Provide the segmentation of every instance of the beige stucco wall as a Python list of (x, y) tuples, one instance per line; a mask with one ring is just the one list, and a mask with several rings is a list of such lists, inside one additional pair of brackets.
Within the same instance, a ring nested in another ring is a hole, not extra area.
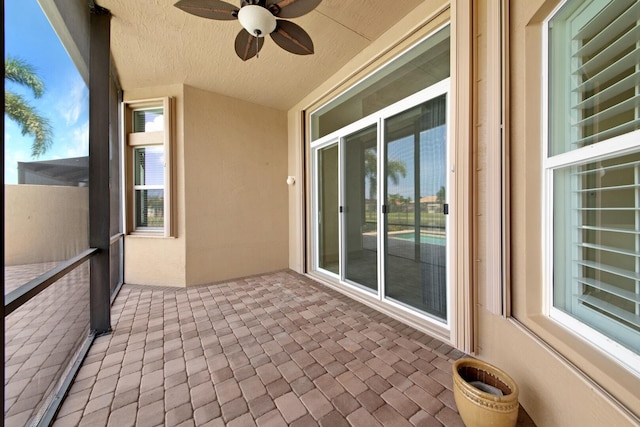
[(200, 285), (287, 268), (288, 252), (287, 179), (287, 140), (286, 113), (184, 85), (125, 90), (125, 101), (138, 100), (170, 96), (175, 102), (173, 164), (173, 224), (176, 232), (173, 237), (167, 238), (128, 234), (125, 238), (125, 282), (130, 284), (183, 286)]
[(24, 185), (5, 185), (5, 265), (14, 265), (61, 261), (71, 258), (88, 248), (88, 187), (79, 187)]
[[(493, 188), (488, 166), (495, 165), (490, 146), (495, 143), (491, 128), (496, 117), (488, 112), (499, 93), (487, 82), (490, 76), (500, 72), (500, 64), (492, 60), (488, 38), (487, 16), (490, 10), (490, 0), (456, 1), (456, 8), (474, 8), (475, 33), (473, 38), (477, 43), (474, 83), (475, 88), (471, 144), (474, 191), (472, 215), (467, 220), (467, 227), (473, 228), (474, 251), (472, 285), (476, 292), (477, 356), (506, 370), (520, 385), (520, 401), (539, 427), (550, 426), (631, 426), (637, 423), (629, 413), (640, 414), (640, 380), (589, 345), (557, 327), (552, 325), (541, 316), (541, 291), (542, 287), (540, 225), (540, 105), (540, 68), (530, 59), (539, 55), (540, 35), (529, 25), (551, 10), (558, 0), (545, 1), (539, 0), (510, 2), (512, 25), (510, 32), (511, 54), (511, 121), (509, 131), (511, 143), (511, 222), (512, 244), (510, 253), (514, 319), (494, 314), (495, 304), (490, 299), (500, 294), (499, 283), (493, 280), (490, 270), (495, 256), (490, 243), (501, 239), (491, 239), (491, 233), (499, 233), (489, 221), (489, 215), (493, 214), (489, 191), (500, 191), (500, 187)], [(407, 33), (425, 19), (437, 5), (426, 2), (357, 56), (323, 85), (289, 111), (289, 175), (305, 176), (303, 159), (305, 155), (301, 116), (327, 94), (335, 93), (382, 53), (393, 47)], [(305, 222), (309, 218), (304, 209), (304, 197), (309, 195), (308, 185), (294, 188), (289, 192), (289, 267), (298, 271), (305, 272)], [(459, 268), (470, 268), (461, 263)]]
[(147, 285), (186, 286), (186, 243), (184, 173), (184, 116), (183, 112), (184, 98), (183, 84), (167, 86), (124, 90), (124, 101), (130, 101), (157, 98), (169, 96), (174, 98), (175, 103), (173, 159), (173, 223), (176, 231), (175, 237), (167, 238), (140, 236), (128, 234), (125, 237), (124, 264), (124, 283)]
[(287, 176), (287, 140), (286, 113), (187, 86), (184, 90), (185, 99), (184, 112), (185, 121), (184, 132), (185, 180), (184, 195), (186, 203), (186, 257), (187, 285), (196, 285), (278, 270), (287, 268), (288, 257)]

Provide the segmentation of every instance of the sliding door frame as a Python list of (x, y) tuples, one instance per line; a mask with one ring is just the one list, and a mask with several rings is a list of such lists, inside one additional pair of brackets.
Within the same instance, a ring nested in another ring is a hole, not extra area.
[[(337, 281), (339, 285), (357, 293), (366, 298), (374, 297), (377, 302), (390, 306), (397, 310), (406, 312), (426, 322), (442, 336), (450, 337), (456, 306), (453, 302), (455, 291), (454, 276), (451, 265), (452, 254), (457, 243), (451, 230), (452, 224), (457, 223), (454, 219), (455, 211), (454, 153), (452, 145), (451, 100), (451, 78), (447, 78), (406, 98), (342, 128), (311, 143), (311, 267), (313, 273), (320, 274), (333, 282)], [(446, 216), (446, 228), (447, 246), (446, 250), (447, 316), (445, 322), (420, 310), (386, 297), (384, 280), (385, 276), (385, 254), (384, 235), (385, 229), (382, 209), (386, 187), (384, 164), (385, 148), (383, 132), (385, 120), (395, 115), (427, 102), (443, 94), (446, 95), (446, 129), (447, 147), (446, 164), (447, 176), (446, 180), (447, 192), (446, 201), (449, 205), (451, 214)], [(335, 144), (338, 144), (338, 205), (343, 208), (346, 202), (344, 189), (345, 181), (345, 138), (372, 125), (377, 125), (377, 199), (376, 203), (377, 221), (377, 267), (378, 283), (377, 292), (346, 279), (344, 266), (346, 261), (345, 240), (345, 216), (339, 212), (338, 228), (339, 250), (339, 275), (320, 267), (318, 206), (319, 208), (319, 151)]]

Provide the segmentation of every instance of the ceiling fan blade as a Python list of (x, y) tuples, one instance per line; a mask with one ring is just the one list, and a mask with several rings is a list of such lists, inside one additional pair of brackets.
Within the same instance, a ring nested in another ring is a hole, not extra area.
[(226, 2), (219, 0), (181, 0), (174, 4), (175, 6), (184, 11), (194, 15), (206, 18), (218, 20), (232, 20), (237, 19), (238, 7)]
[(295, 18), (306, 14), (316, 8), (321, 2), (321, 0), (267, 0), (266, 7), (276, 16), (280, 18)]
[(264, 43), (264, 37), (253, 37), (250, 33), (243, 29), (238, 34), (235, 40), (235, 50), (238, 56), (244, 61), (245, 61), (257, 55), (257, 53), (261, 50)]
[(277, 20), (277, 25), (275, 30), (271, 34), (272, 40), (282, 48), (292, 53), (302, 55), (306, 55), (315, 53), (313, 43), (309, 35), (299, 26), (293, 22), (282, 20)]

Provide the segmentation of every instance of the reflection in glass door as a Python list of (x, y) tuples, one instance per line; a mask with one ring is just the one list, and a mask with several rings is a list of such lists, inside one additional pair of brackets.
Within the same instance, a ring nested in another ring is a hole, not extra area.
[(385, 296), (445, 320), (447, 315), (446, 246), (446, 223), (445, 218), (447, 133), (446, 126), (446, 95), (442, 95), (385, 120), (384, 129), (384, 162), (385, 180), (384, 203), (385, 207), (384, 228)]
[(377, 214), (377, 126), (376, 124), (344, 137), (344, 176), (345, 174), (343, 217), (345, 256), (345, 279), (377, 291), (378, 287), (378, 259)]
[(318, 161), (318, 209), (317, 213), (318, 217), (318, 267), (339, 275), (339, 186), (338, 163), (339, 159), (338, 152), (338, 144), (336, 143), (325, 148), (318, 150), (317, 163)]

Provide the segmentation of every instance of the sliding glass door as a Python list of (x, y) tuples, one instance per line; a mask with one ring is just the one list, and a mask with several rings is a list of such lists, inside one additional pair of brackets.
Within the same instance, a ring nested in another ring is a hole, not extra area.
[(335, 274), (339, 274), (339, 259), (340, 255), (339, 248), (339, 196), (338, 173), (338, 144), (334, 143), (317, 151), (317, 241), (318, 267)]
[(447, 296), (446, 263), (446, 206), (447, 187), (446, 162), (447, 156), (446, 95), (443, 94), (384, 120), (384, 167), (386, 184), (384, 195), (384, 226), (385, 296), (398, 302), (431, 314), (441, 319), (446, 319)]
[(449, 79), (447, 79), (402, 102), (393, 105), (368, 118), (341, 129), (316, 145), (312, 151), (316, 171), (313, 175), (315, 228), (315, 269), (338, 278), (342, 284), (372, 295), (381, 301), (421, 314), (440, 323), (448, 323), (447, 227), (448, 199), (448, 153), (449, 149), (447, 123)]
[(441, 332), (447, 329), (452, 315), (449, 294), (448, 255), (452, 249), (448, 243), (448, 201), (453, 199), (448, 181), (454, 176), (449, 162), (448, 99), (450, 80), (450, 26), (445, 24), (394, 60), (309, 114), (309, 133), (313, 170), (311, 176), (311, 270), (352, 292), (361, 293), (363, 297), (398, 310), (408, 311), (429, 321)]
[(344, 155), (344, 174), (345, 178), (343, 215), (345, 255), (345, 279), (351, 282), (375, 291), (378, 289), (378, 273), (377, 197), (377, 125), (374, 124), (343, 137)]

